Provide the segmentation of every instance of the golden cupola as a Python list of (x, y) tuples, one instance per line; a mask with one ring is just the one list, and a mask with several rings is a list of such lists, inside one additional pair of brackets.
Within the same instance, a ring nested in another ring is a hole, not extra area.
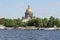
[(26, 19), (28, 16), (31, 17), (33, 16), (32, 8), (28, 5), (28, 8), (26, 10), (25, 15)]
[(31, 9), (29, 5), (28, 4), (28, 9), (27, 7), (26, 11), (32, 11), (32, 7)]
[(22, 18), (22, 22), (27, 22), (31, 19), (35, 19), (35, 16), (33, 16), (32, 8), (28, 5), (28, 7), (25, 12), (25, 16), (23, 17)]

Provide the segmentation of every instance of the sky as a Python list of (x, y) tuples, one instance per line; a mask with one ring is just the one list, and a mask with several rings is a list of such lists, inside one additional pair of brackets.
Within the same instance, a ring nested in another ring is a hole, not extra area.
[(18, 18), (22, 18), (20, 17), (24, 16), (24, 14), (28, 6), (29, 4), (32, 9), (34, 16), (42, 18), (50, 18), (48, 17), (52, 16), (56, 18), (59, 18), (60, 20), (60, 0), (0, 0), (0, 18), (15, 18), (13, 19)]

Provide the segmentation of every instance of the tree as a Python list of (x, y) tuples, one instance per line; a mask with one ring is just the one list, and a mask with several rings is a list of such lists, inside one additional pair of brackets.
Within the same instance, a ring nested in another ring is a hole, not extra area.
[(30, 26), (34, 26), (34, 23), (35, 19), (30, 19), (32, 20), (29, 20), (27, 25)]
[(9, 19), (6, 19), (4, 23), (4, 26), (9, 27)]
[(14, 27), (16, 25), (14, 21), (11, 19), (9, 21), (9, 25), (10, 27)]
[(0, 19), (0, 25), (3, 25), (4, 23), (4, 21)]
[(28, 26), (32, 26), (41, 27), (43, 26), (42, 19), (38, 18), (34, 19), (32, 19), (28, 21)]
[(57, 18), (56, 17), (55, 24), (57, 27), (60, 27), (60, 20)]
[(48, 21), (47, 17), (46, 19), (45, 17), (43, 20), (43, 27), (47, 27)]
[(16, 21), (16, 25), (20, 25), (18, 26), (22, 27), (24, 23), (22, 22), (23, 21), (18, 18)]
[(49, 27), (53, 27), (55, 24), (55, 18), (52, 16), (51, 16), (48, 22), (47, 26)]
[(43, 27), (43, 24), (42, 19), (38, 18), (37, 17), (35, 21), (36, 25), (34, 26), (39, 27)]

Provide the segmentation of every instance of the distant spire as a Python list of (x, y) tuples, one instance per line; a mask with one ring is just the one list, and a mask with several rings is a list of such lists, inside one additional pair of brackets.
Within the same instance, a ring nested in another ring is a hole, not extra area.
[(28, 8), (30, 8), (30, 5), (28, 5)]

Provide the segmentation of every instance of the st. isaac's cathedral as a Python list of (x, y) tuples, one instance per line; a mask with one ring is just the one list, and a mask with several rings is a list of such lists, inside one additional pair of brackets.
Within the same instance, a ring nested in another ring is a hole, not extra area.
[(28, 8), (26, 10), (25, 15), (26, 16), (22, 17), (22, 21), (25, 22), (29, 21), (31, 19), (35, 19), (35, 16), (33, 16), (32, 8), (28, 5)]

